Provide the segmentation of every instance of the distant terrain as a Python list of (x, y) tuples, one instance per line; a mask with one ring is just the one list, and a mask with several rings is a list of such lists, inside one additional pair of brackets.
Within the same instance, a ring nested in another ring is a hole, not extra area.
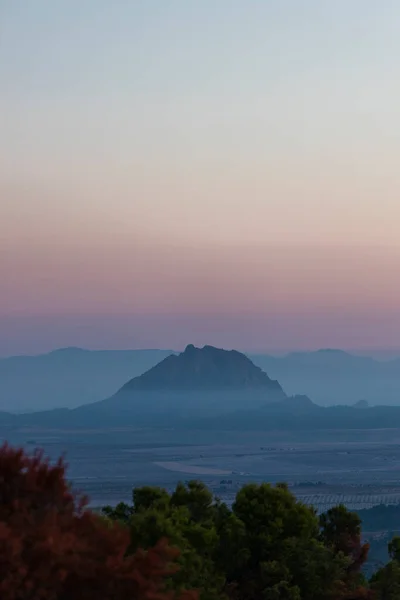
[(65, 407), (71, 408), (103, 399), (113, 394), (129, 379), (144, 372), (173, 352), (169, 350), (90, 351), (77, 348), (66, 348), (36, 356), (18, 356), (0, 359), (0, 411), (25, 412)]
[[(359, 400), (351, 406), (340, 405), (325, 407), (318, 405), (306, 395), (288, 395), (278, 380), (272, 378), (244, 354), (236, 351), (228, 351), (207, 346), (200, 349), (189, 344), (183, 353), (161, 356), (162, 360), (142, 373), (128, 380), (108, 397), (70, 409), (66, 408), (17, 415), (6, 412), (0, 413), (0, 421), (3, 425), (12, 426), (70, 427), (74, 428), (147, 427), (234, 431), (293, 431), (387, 429), (400, 427), (400, 406), (370, 406), (366, 400)], [(57, 357), (64, 366), (68, 361), (72, 364), (79, 359), (79, 355), (88, 360), (86, 351), (71, 349), (53, 353), (52, 360), (57, 366)], [(147, 360), (151, 363), (160, 351), (148, 351)], [(324, 351), (321, 356), (331, 356), (331, 352)], [(143, 353), (138, 355), (144, 368)], [(140, 370), (138, 360), (135, 367)], [(62, 390), (62, 379), (58, 385)]]
[[(66, 407), (71, 408), (109, 398), (128, 381), (145, 372), (168, 356), (177, 353), (171, 350), (153, 350), (91, 351), (78, 348), (67, 348), (36, 356), (18, 356), (0, 359), (0, 411), (26, 412)], [(339, 350), (321, 350), (308, 353), (294, 353), (279, 357), (263, 354), (248, 354), (249, 358), (266, 372), (271, 379), (277, 380), (288, 395), (306, 395), (316, 403), (322, 405), (353, 404), (360, 400), (365, 400), (371, 405), (400, 405), (400, 359), (381, 361), (362, 356), (355, 356)]]
[(93, 427), (132, 426), (143, 427), (188, 426), (198, 419), (216, 417), (241, 409), (258, 409), (266, 404), (284, 399), (286, 395), (277, 381), (273, 381), (245, 355), (235, 351), (227, 351), (207, 346), (201, 349), (190, 345), (179, 355), (170, 355), (143, 374), (129, 380), (114, 394), (106, 399), (72, 409), (58, 409), (18, 415), (3, 413), (0, 418), (4, 424), (14, 424), (52, 426)]
[(383, 361), (364, 356), (357, 356), (338, 350), (331, 350), (327, 349), (314, 352), (302, 352), (292, 353), (282, 357), (276, 357), (268, 355), (249, 355), (254, 362), (268, 373), (270, 377), (278, 380), (289, 395), (298, 394), (305, 394), (318, 404), (327, 406), (338, 404), (353, 404), (360, 400), (366, 400), (371, 405), (400, 405), (400, 358)]
[[(376, 383), (386, 370), (394, 375), (398, 360), (384, 363), (335, 351), (327, 351), (276, 358), (261, 355), (250, 357), (236, 351), (228, 351), (208, 346), (200, 348), (190, 345), (181, 353), (160, 350), (113, 352), (93, 352), (72, 348), (37, 357), (19, 357), (0, 361), (0, 388), (4, 407), (15, 411), (0, 410), (0, 438), (25, 447), (28, 452), (40, 445), (53, 460), (66, 451), (71, 480), (77, 488), (91, 496), (93, 506), (129, 500), (133, 486), (158, 485), (169, 489), (180, 481), (197, 477), (230, 506), (239, 488), (249, 482), (287, 482), (294, 495), (320, 513), (340, 503), (359, 513), (371, 551), (365, 570), (369, 576), (388, 560), (387, 543), (397, 531), (400, 502), (398, 471), (400, 463), (400, 406), (373, 406), (365, 388), (373, 375)], [(329, 406), (320, 405), (304, 391), (313, 385), (314, 372), (318, 383), (324, 378), (334, 389), (358, 379), (362, 393), (347, 393), (348, 406), (338, 401)], [(59, 406), (50, 410), (23, 413), (24, 404), (31, 407)]]

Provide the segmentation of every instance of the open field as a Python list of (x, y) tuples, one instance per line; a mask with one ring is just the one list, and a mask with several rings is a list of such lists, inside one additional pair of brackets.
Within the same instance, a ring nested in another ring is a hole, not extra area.
[(206, 467), (193, 465), (188, 465), (184, 463), (178, 462), (154, 462), (155, 465), (166, 469), (175, 472), (188, 474), (196, 476), (204, 476), (213, 475), (217, 476), (222, 475), (230, 475), (233, 473), (230, 471), (226, 471), (219, 469), (215, 469), (210, 467)]
[(298, 498), (322, 511), (341, 502), (354, 509), (367, 508), (380, 503), (395, 504), (400, 502), (400, 431), (322, 432), (295, 435), (283, 432), (263, 433), (248, 433), (160, 430), (97, 430), (78, 431), (26, 430), (0, 431), (0, 438), (16, 445), (23, 445), (30, 451), (40, 446), (53, 461), (64, 453), (69, 466), (68, 475), (77, 490), (89, 495), (93, 506), (97, 506), (130, 500), (132, 487), (143, 485), (158, 485), (171, 489), (178, 481), (196, 478), (203, 480), (217, 495), (228, 502), (232, 501), (238, 488), (246, 482), (270, 482), (287, 481)]

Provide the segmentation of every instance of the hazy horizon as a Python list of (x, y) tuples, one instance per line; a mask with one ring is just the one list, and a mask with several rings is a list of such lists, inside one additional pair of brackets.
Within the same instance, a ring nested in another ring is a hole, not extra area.
[(398, 82), (400, 5), (390, 0), (382, 6), (371, 0), (324, 2), (317, 0), (261, 0), (188, 3), (183, 0), (133, 2), (97, 0), (26, 4), (17, 0), (1, 5), (1, 95), (0, 178), (2, 232), (0, 238), (0, 355), (39, 352), (62, 346), (107, 347), (183, 347), (189, 342), (250, 350), (318, 349), (322, 347), (394, 350), (400, 346), (400, 292), (395, 273), (400, 271), (399, 218), (400, 86)]
[[(364, 348), (353, 346), (339, 346), (332, 344), (304, 346), (300, 344), (296, 346), (264, 345), (245, 346), (238, 344), (229, 343), (235, 335), (235, 331), (229, 335), (221, 336), (215, 341), (216, 337), (194, 334), (186, 339), (180, 338), (179, 343), (164, 344), (157, 342), (157, 337), (153, 338), (154, 344), (145, 337), (143, 343), (134, 341), (134, 336), (122, 336), (121, 331), (124, 326), (124, 318), (119, 325), (114, 321), (109, 324), (107, 317), (101, 318), (97, 326), (103, 335), (87, 335), (87, 329), (94, 329), (89, 316), (80, 318), (64, 316), (50, 324), (50, 327), (43, 327), (43, 321), (37, 317), (30, 319), (3, 320), (0, 316), (0, 325), (2, 332), (6, 334), (4, 338), (0, 340), (0, 359), (22, 356), (36, 356), (51, 353), (60, 350), (73, 349), (89, 351), (101, 351), (170, 350), (174, 352), (182, 352), (189, 343), (194, 343), (198, 348), (207, 345), (211, 345), (229, 350), (234, 349), (247, 354), (263, 354), (273, 356), (284, 356), (298, 352), (314, 352), (322, 350), (344, 351), (349, 354), (374, 358), (382, 361), (400, 358), (400, 346), (385, 347), (373, 346)], [(228, 343), (223, 343), (222, 336)], [(82, 322), (86, 322), (86, 326), (82, 326)], [(47, 316), (44, 322), (49, 322)]]

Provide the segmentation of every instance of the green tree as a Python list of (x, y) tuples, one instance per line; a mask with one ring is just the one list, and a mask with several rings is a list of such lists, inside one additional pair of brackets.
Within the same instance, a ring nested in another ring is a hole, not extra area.
[(137, 488), (133, 492), (133, 506), (119, 505), (114, 510), (107, 506), (103, 513), (110, 519), (125, 523), (129, 527), (131, 541), (129, 552), (133, 554), (140, 548), (152, 548), (154, 540), (168, 539), (170, 544), (181, 551), (178, 558), (179, 570), (170, 577), (170, 587), (178, 590), (200, 589), (202, 598), (209, 600), (221, 598), (225, 584), (225, 576), (218, 572), (215, 557), (219, 539), (214, 523), (215, 513), (213, 496), (203, 484), (196, 482), (190, 482), (187, 487), (180, 483), (172, 495), (163, 489), (154, 487)]
[(388, 545), (388, 550), (391, 560), (387, 565), (377, 571), (372, 577), (370, 581), (371, 589), (374, 591), (376, 600), (398, 600), (400, 597), (400, 537), (395, 536)]
[(388, 551), (389, 555), (393, 561), (395, 561), (400, 562), (400, 537), (398, 536), (394, 536), (388, 545)]
[(300, 502), (291, 494), (286, 485), (280, 484), (274, 487), (268, 484), (244, 486), (238, 493), (233, 508), (234, 513), (245, 525), (245, 534), (243, 543), (247, 550), (248, 561), (237, 573), (237, 587), (240, 597), (251, 600), (259, 598), (295, 599), (320, 600), (323, 593), (326, 599), (336, 591), (338, 581), (343, 575), (347, 563), (342, 556), (336, 556), (334, 550), (319, 540), (319, 523), (315, 511)]
[(125, 503), (120, 502), (114, 509), (110, 506), (105, 506), (102, 510), (103, 515), (110, 520), (124, 524), (128, 524), (132, 515), (132, 508)]
[(321, 538), (326, 546), (331, 547), (337, 556), (344, 556), (347, 560), (346, 572), (342, 584), (344, 598), (351, 596), (355, 590), (363, 589), (366, 585), (366, 581), (361, 569), (368, 557), (369, 543), (362, 543), (361, 530), (361, 520), (357, 514), (348, 510), (343, 504), (332, 508), (320, 516)]
[(104, 512), (108, 519), (120, 521), (129, 528), (131, 541), (128, 553), (134, 554), (139, 547), (149, 548), (165, 537), (172, 546), (179, 549), (179, 571), (170, 577), (169, 586), (172, 590), (198, 589), (202, 600), (219, 600), (228, 598), (235, 600), (354, 600), (366, 597), (367, 590), (359, 576), (361, 533), (359, 519), (342, 508), (330, 511), (319, 520), (313, 509), (297, 501), (286, 485), (252, 484), (244, 486), (238, 493), (232, 509), (214, 497), (202, 483), (193, 481), (185, 485), (179, 484), (171, 495), (164, 489), (147, 487), (134, 490), (132, 506), (121, 504), (114, 509), (106, 508)]
[(357, 514), (348, 510), (343, 504), (332, 508), (320, 516), (321, 536), (325, 543), (334, 547), (337, 552), (341, 551), (348, 556), (352, 556), (356, 548), (360, 547), (361, 533), (361, 520)]

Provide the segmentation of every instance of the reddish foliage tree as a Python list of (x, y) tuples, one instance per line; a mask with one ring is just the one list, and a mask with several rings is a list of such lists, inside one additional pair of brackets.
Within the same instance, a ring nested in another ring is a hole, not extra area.
[(87, 500), (77, 498), (72, 492), (65, 478), (65, 464), (61, 458), (53, 467), (43, 456), (42, 452), (37, 451), (30, 457), (22, 449), (14, 449), (5, 444), (0, 449), (0, 600), (196, 600), (195, 592), (183, 592), (179, 595), (165, 589), (165, 578), (173, 572), (176, 553), (163, 541), (149, 551), (140, 551), (130, 558), (125, 555), (130, 542), (128, 532), (118, 525), (109, 523), (87, 509)]

